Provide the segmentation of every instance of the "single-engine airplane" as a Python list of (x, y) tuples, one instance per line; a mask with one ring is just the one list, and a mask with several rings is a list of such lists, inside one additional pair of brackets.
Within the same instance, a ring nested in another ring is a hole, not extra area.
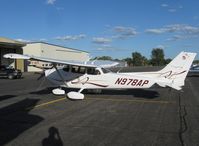
[[(80, 93), (85, 89), (118, 89), (141, 88), (150, 88), (152, 85), (157, 84), (162, 87), (166, 87), (167, 86), (173, 88), (177, 90), (181, 90), (190, 67), (197, 53), (182, 52), (174, 58), (166, 67), (159, 71), (153, 72), (142, 72), (120, 73), (121, 72), (113, 73), (106, 69), (106, 68), (114, 66), (118, 64), (117, 62), (106, 61), (102, 63), (96, 60), (96, 61), (79, 62), (58, 60), (47, 58), (27, 55), (15, 54), (5, 54), (3, 58), (17, 59), (36, 60), (38, 61), (49, 62), (53, 64), (53, 68), (51, 69), (45, 70), (45, 75), (48, 80), (60, 87), (53, 90), (52, 91), (54, 94), (59, 95), (65, 94), (65, 90), (61, 89), (61, 87), (72, 88), (79, 88), (79, 92), (70, 91), (72, 92), (67, 93), (68, 98), (73, 99), (84, 99), (84, 94)], [(65, 66), (61, 68), (56, 67), (57, 64), (64, 64)]]

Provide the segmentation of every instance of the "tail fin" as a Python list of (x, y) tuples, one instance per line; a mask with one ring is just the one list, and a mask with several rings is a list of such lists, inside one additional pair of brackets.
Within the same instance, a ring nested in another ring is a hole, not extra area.
[[(160, 77), (157, 82), (160, 86), (169, 86), (177, 90), (180, 90), (183, 85), (184, 87), (184, 81), (191, 66), (194, 59), (196, 55), (196, 53), (184, 52), (182, 52), (174, 58), (167, 66), (158, 72), (159, 74), (160, 72)], [(164, 78), (162, 82), (161, 79), (161, 78)]]

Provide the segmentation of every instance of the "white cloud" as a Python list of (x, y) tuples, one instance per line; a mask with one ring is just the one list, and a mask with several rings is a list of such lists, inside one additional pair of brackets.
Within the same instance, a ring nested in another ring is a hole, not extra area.
[(176, 41), (184, 39), (188, 38), (187, 37), (180, 35), (176, 35), (172, 36), (172, 37), (167, 39), (167, 41)]
[(22, 42), (27, 43), (32, 42), (29, 40), (27, 40), (19, 38), (20, 39), (16, 39), (14, 40)]
[(157, 45), (156, 48), (166, 49), (165, 48), (165, 46), (163, 45)]
[(113, 41), (111, 39), (102, 37), (94, 37), (92, 41), (93, 43), (98, 44), (104, 44), (111, 43)]
[(165, 8), (165, 10), (168, 10), (166, 11), (173, 13), (178, 11), (176, 10), (183, 9), (183, 6), (182, 5), (174, 6), (176, 5), (172, 6), (171, 6), (165, 3), (164, 3), (160, 5), (162, 6), (161, 7)]
[(54, 4), (56, 0), (47, 0), (46, 3), (50, 5), (53, 5)]
[(42, 39), (38, 40), (44, 42), (48, 40), (44, 38), (41, 38)]
[(196, 37), (199, 37), (199, 27), (189, 25), (185, 24), (171, 24), (173, 25), (168, 25), (164, 26), (161, 28), (146, 29), (145, 32), (147, 33), (159, 35), (162, 34), (172, 34), (174, 35), (166, 40), (169, 41), (175, 41), (185, 39)]
[(161, 4), (162, 7), (168, 7), (168, 4)]
[(168, 13), (169, 12), (173, 13), (177, 11), (178, 10), (171, 8), (173, 9), (168, 9)]
[(111, 47), (99, 47), (95, 50), (100, 51), (125, 51), (125, 49), (122, 49), (110, 46)]
[(135, 28), (129, 27), (119, 26), (117, 26), (113, 28), (113, 30), (115, 34), (113, 37), (114, 38), (124, 39), (128, 38), (133, 37), (138, 34)]
[(146, 29), (145, 32), (153, 34), (160, 34), (165, 33), (166, 30), (163, 28), (158, 29), (154, 28), (155, 29)]
[(199, 18), (199, 16), (193, 16), (194, 21), (195, 20), (198, 20)]
[(64, 8), (62, 7), (57, 7), (55, 8), (59, 11), (64, 10)]
[(77, 35), (71, 35), (61, 36), (63, 37), (59, 36), (55, 38), (56, 40), (69, 41), (73, 41), (82, 39), (86, 38), (86, 35), (84, 34), (81, 34)]
[(192, 25), (180, 24), (171, 24), (173, 25), (168, 25), (164, 26), (161, 28), (146, 29), (145, 32), (147, 33), (156, 34), (171, 33), (177, 33), (175, 32), (179, 33), (190, 34), (195, 34), (199, 35), (199, 27), (191, 26)]
[(178, 32), (188, 34), (198, 34), (199, 36), (199, 27), (191, 26), (192, 25), (180, 24), (175, 24), (171, 25), (168, 25), (166, 26), (167, 32)]

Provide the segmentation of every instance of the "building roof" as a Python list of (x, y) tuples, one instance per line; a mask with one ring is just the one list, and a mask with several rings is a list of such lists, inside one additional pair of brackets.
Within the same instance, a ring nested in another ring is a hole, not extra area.
[(0, 37), (0, 46), (9, 47), (22, 47), (26, 45), (27, 44), (19, 41), (18, 41), (10, 39), (4, 37)]
[(77, 49), (72, 48), (59, 45), (57, 45), (45, 42), (28, 42), (30, 43), (26, 43), (29, 44), (40, 43), (50, 45), (64, 48), (78, 51), (82, 52), (89, 53), (89, 52)]

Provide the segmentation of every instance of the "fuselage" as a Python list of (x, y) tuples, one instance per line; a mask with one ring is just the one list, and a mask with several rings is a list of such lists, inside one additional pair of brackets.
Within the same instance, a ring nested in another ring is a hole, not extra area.
[(96, 68), (91, 72), (79, 72), (62, 68), (63, 69), (58, 69), (58, 71), (55, 69), (47, 70), (46, 69), (45, 74), (48, 80), (57, 85), (60, 86), (71, 88), (95, 89), (119, 89), (124, 88), (122, 89), (135, 88), (148, 88), (152, 86), (155, 82), (155, 80), (150, 76), (143, 76), (142, 74), (134, 73), (119, 73), (107, 72), (103, 70), (100, 68)]

